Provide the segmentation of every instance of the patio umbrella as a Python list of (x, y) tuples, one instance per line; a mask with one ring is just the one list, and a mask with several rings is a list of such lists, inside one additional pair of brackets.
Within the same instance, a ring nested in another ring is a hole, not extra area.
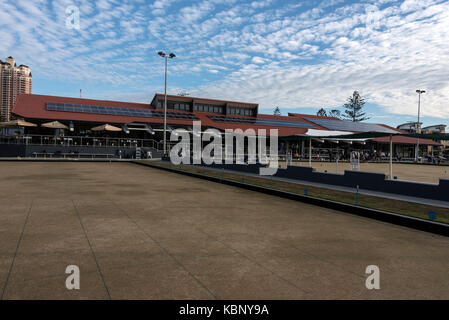
[(37, 127), (37, 125), (33, 123), (28, 122), (24, 120), (18, 119), (10, 121), (6, 122), (1, 122), (0, 125), (1, 128), (11, 128), (28, 127)]
[(40, 126), (53, 129), (69, 129), (69, 127), (63, 124), (58, 121), (55, 121), (51, 122), (45, 123)]
[(108, 124), (103, 124), (105, 125), (102, 125), (95, 127), (90, 130), (94, 131), (122, 131), (122, 129)]

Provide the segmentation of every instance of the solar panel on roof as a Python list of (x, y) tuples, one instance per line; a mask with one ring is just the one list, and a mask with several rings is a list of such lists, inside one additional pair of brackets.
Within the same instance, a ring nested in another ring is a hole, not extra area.
[(305, 119), (330, 130), (344, 131), (361, 132), (374, 132), (393, 133), (397, 133), (397, 131), (393, 130), (377, 124), (369, 123), (354, 122), (350, 121), (342, 120), (338, 120), (315, 118), (305, 118)]
[(248, 118), (231, 117), (223, 116), (215, 116), (211, 115), (208, 116), (211, 120), (219, 122), (236, 123), (245, 123), (257, 125), (274, 126), (288, 127), (305, 128), (316, 128), (315, 126), (306, 122), (302, 121), (288, 121), (272, 119)]
[[(151, 117), (157, 117), (159, 118), (164, 116), (163, 112), (150, 110), (140, 109), (123, 108), (106, 106), (93, 106), (89, 105), (67, 104), (62, 103), (46, 102), (46, 109), (50, 111), (63, 111), (68, 112), (91, 113), (96, 114), (117, 115), (128, 116)], [(174, 112), (167, 112), (167, 118), (175, 119), (179, 119), (200, 120), (195, 115), (191, 114), (180, 113)]]

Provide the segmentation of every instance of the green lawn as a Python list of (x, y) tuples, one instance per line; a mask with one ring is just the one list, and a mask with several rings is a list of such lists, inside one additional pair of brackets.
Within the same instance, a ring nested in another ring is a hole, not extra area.
[[(273, 180), (272, 185), (269, 179), (250, 176), (243, 174), (221, 172), (213, 169), (199, 168), (187, 165), (173, 165), (169, 163), (161, 162), (150, 162), (154, 165), (203, 174), (215, 177), (221, 177), (224, 179), (242, 182), (242, 178), (244, 178), (244, 182), (248, 184), (256, 185), (299, 194), (304, 194), (306, 189), (309, 196), (351, 204), (356, 204), (356, 197), (355, 193), (347, 192), (324, 188), (310, 186), (287, 182)], [(436, 221), (444, 223), (449, 223), (449, 209), (403, 201), (396, 200), (372, 196), (359, 194), (357, 202), (358, 206), (381, 210), (420, 218), (429, 220), (428, 213), (431, 209), (436, 212), (437, 217)]]

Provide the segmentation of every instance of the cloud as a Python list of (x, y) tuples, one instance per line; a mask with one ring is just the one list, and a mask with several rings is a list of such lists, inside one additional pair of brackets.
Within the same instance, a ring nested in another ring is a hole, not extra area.
[(162, 15), (166, 13), (166, 11), (171, 5), (174, 1), (175, 0), (157, 0), (153, 2), (150, 7), (153, 10), (151, 11), (153, 15)]
[[(109, 87), (117, 97), (116, 88), (121, 88), (124, 97), (144, 98), (147, 88), (161, 88), (163, 61), (156, 53), (159, 49), (176, 53), (177, 57), (169, 65), (170, 88), (181, 88), (197, 95), (257, 102), (265, 109), (277, 105), (282, 108), (331, 107), (342, 105), (353, 90), (359, 90), (383, 114), (416, 114), (416, 89), (420, 88), (428, 90), (423, 99), (423, 114), (449, 119), (449, 48), (447, 44), (449, 25), (449, 2), (440, 0), (375, 0), (351, 1), (331, 0), (315, 1), (313, 6), (309, 3), (283, 0), (237, 1), (204, 0), (197, 2), (178, 0), (135, 1), (101, 0), (61, 0), (57, 2), (18, 0), (14, 2), (0, 2), (0, 43), (0, 57), (13, 56), (20, 62), (31, 66), (35, 82), (44, 79), (55, 82), (86, 81)], [(81, 30), (66, 29), (66, 7), (76, 5), (80, 11)], [(98, 99), (106, 93), (98, 89)]]

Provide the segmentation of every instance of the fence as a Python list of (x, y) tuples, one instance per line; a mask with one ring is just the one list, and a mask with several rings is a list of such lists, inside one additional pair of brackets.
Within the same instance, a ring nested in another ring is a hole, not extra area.
[[(449, 179), (440, 178), (439, 184), (428, 183), (387, 179), (386, 174), (368, 172), (347, 170), (342, 174), (328, 173), (318, 172), (314, 169), (310, 167), (290, 166), (285, 169), (279, 167), (274, 177), (331, 185), (354, 188), (359, 187), (359, 188), (378, 192), (430, 199), (449, 202)], [(208, 166), (210, 167), (241, 172), (251, 174), (259, 174), (259, 170), (262, 166), (258, 164), (250, 165), (228, 164), (213, 164)], [(163, 160), (170, 160), (166, 158)]]
[(66, 136), (44, 135), (0, 135), (0, 144), (12, 144), (35, 145), (46, 146), (44, 145), (63, 146), (75, 146), (79, 147), (83, 146), (98, 147), (113, 147), (134, 148), (138, 147), (143, 148), (145, 147), (160, 150), (162, 149), (162, 143), (152, 139), (124, 138), (95, 137), (85, 136)]

